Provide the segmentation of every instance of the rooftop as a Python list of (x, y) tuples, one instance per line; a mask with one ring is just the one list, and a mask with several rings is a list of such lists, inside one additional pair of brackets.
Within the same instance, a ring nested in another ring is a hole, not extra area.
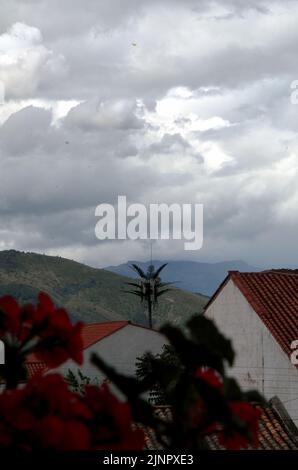
[(113, 321), (111, 322), (99, 323), (84, 325), (82, 331), (83, 346), (85, 350), (93, 344), (109, 336), (122, 328), (130, 323), (129, 321)]
[(290, 357), (292, 351), (291, 346), (292, 341), (297, 338), (298, 326), (298, 270), (280, 269), (282, 270), (272, 270), (260, 272), (243, 273), (238, 271), (230, 271), (227, 277), (205, 307), (206, 311), (230, 279), (233, 281), (270, 331), (287, 355)]

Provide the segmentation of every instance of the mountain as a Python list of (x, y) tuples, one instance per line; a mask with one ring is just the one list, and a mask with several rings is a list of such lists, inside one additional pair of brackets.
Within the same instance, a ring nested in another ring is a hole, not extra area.
[[(137, 297), (123, 293), (125, 282), (132, 280), (104, 269), (95, 269), (71, 260), (32, 253), (25, 253), (12, 250), (0, 252), (0, 296), (8, 294), (12, 295), (22, 302), (36, 302), (37, 295), (41, 291), (47, 292), (53, 299), (57, 305), (65, 307), (71, 314), (74, 319), (79, 319), (87, 323), (125, 319), (145, 324), (144, 319), (143, 308)], [(157, 311), (153, 316), (158, 319), (157, 325), (169, 321), (175, 324), (182, 324), (191, 316), (196, 313), (201, 313), (208, 299), (204, 296), (200, 296), (177, 289), (168, 293), (160, 300)]]
[[(233, 261), (214, 263), (206, 263), (187, 261), (169, 261), (168, 266), (164, 269), (162, 277), (164, 281), (169, 282), (177, 281), (177, 286), (182, 289), (192, 292), (199, 293), (209, 296), (211, 296), (226, 276), (229, 270), (250, 271), (260, 271), (261, 269), (250, 265), (242, 261)], [(145, 271), (151, 262), (146, 262), (130, 261), (126, 263), (116, 266), (112, 266), (104, 268), (110, 271), (125, 276), (135, 277), (135, 273), (130, 267), (131, 263), (136, 263)], [(162, 260), (153, 260), (152, 263), (156, 268), (167, 261)]]

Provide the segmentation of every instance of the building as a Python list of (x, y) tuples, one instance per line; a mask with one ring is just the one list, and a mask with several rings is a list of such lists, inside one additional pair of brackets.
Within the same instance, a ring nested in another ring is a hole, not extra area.
[[(136, 367), (136, 359), (148, 351), (154, 354), (160, 353), (163, 346), (166, 342), (165, 338), (157, 331), (126, 321), (114, 321), (106, 323), (90, 324), (83, 327), (82, 334), (84, 349), (84, 362), (82, 366), (79, 366), (72, 361), (68, 361), (56, 370), (66, 376), (69, 370), (76, 372), (79, 368), (85, 376), (100, 383), (105, 377), (90, 363), (90, 357), (93, 353), (97, 353), (107, 364), (113, 367), (118, 371), (126, 375), (134, 375)], [(27, 368), (30, 376), (34, 375), (41, 370), (46, 368), (45, 364), (39, 361), (33, 355), (28, 359)]]
[(205, 313), (208, 318), (213, 319), (221, 331), (232, 340), (236, 355), (235, 363), (231, 373), (239, 382), (244, 389), (254, 388), (258, 390), (268, 399), (278, 395), (296, 426), (298, 422), (298, 369), (291, 361), (293, 351), (291, 347), (293, 341), (298, 340), (298, 270), (272, 270), (255, 273), (241, 273), (237, 271), (228, 272), (229, 274), (205, 307)]

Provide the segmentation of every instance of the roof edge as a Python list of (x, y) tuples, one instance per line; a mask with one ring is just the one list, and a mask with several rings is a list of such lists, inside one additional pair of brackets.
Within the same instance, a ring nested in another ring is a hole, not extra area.
[(110, 323), (116, 323), (121, 322), (122, 324), (116, 329), (112, 331), (108, 332), (103, 336), (99, 339), (97, 339), (91, 342), (86, 346), (85, 345), (83, 349), (84, 351), (87, 349), (98, 342), (101, 341), (106, 338), (119, 331), (129, 324), (131, 323), (127, 320), (123, 320), (123, 322), (120, 320), (121, 321), (102, 322), (103, 323), (98, 322), (98, 323), (87, 324), (82, 327), (87, 326), (98, 325)]
[[(231, 278), (231, 273), (235, 271), (228, 271), (228, 273), (224, 280), (221, 283), (209, 300), (205, 306), (203, 310), (203, 314), (205, 314), (207, 310), (210, 306), (215, 300), (218, 296), (222, 290)], [(237, 270), (236, 272), (238, 272)]]
[(294, 422), (287, 411), (284, 405), (281, 401), (276, 395), (269, 400), (269, 404), (272, 408), (277, 414), (280, 418), (289, 433), (289, 434), (294, 441), (298, 444), (298, 429)]

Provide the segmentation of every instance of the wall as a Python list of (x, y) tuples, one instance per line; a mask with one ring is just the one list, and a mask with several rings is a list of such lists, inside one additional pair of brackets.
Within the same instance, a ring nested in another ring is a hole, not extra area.
[(284, 352), (232, 280), (229, 280), (225, 287), (206, 311), (206, 316), (214, 320), (222, 332), (232, 340), (236, 355), (235, 365), (231, 370), (231, 375), (237, 378), (243, 389), (256, 388), (268, 399), (275, 395), (280, 398), (294, 422), (298, 426), (298, 371)]
[(93, 379), (103, 380), (103, 375), (99, 373), (98, 369), (91, 365), (89, 359), (92, 353), (95, 352), (104, 360), (120, 372), (127, 375), (135, 375), (135, 368), (136, 358), (143, 355), (146, 351), (150, 351), (155, 354), (160, 353), (166, 341), (164, 337), (159, 333), (151, 330), (133, 325), (126, 325), (126, 326), (91, 346), (84, 352), (84, 362), (83, 366), (79, 366), (70, 361), (67, 362), (57, 370), (66, 376), (68, 369), (76, 371), (79, 367), (83, 374)]

